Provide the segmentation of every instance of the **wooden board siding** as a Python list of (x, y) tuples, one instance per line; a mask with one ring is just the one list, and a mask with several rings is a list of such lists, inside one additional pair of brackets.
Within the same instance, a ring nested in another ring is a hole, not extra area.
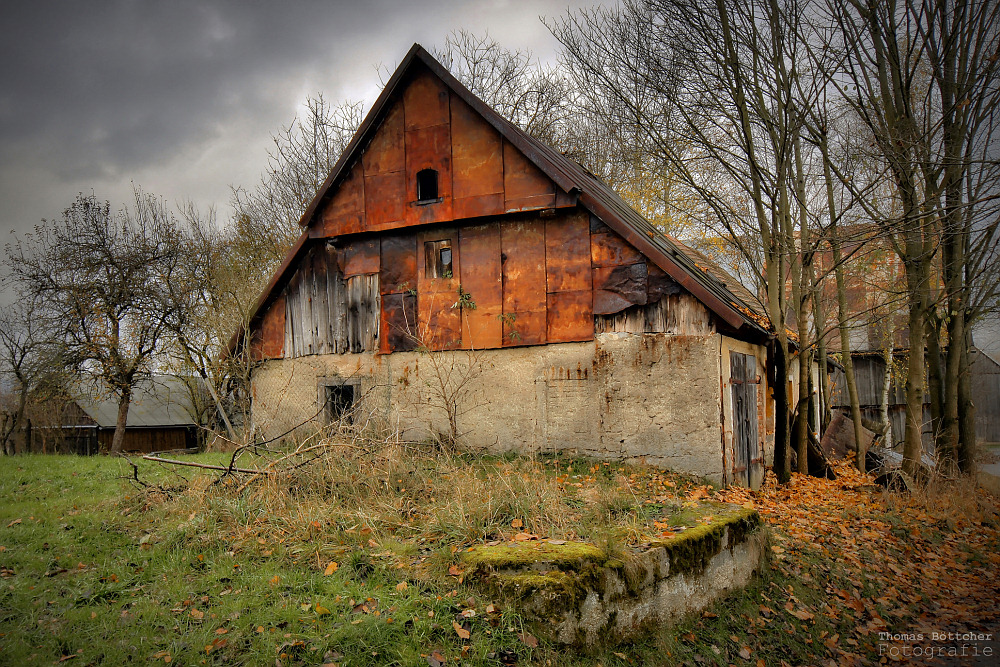
[[(297, 357), (318, 354), (339, 354), (354, 352), (375, 351), (378, 339), (380, 303), (378, 265), (378, 238), (375, 243), (368, 241), (348, 244), (345, 248), (331, 248), (324, 242), (316, 245), (305, 255), (299, 267), (282, 294), (268, 310), (268, 314), (283, 311), (283, 336), (282, 355), (274, 356)], [(355, 269), (363, 266), (375, 271), (345, 276), (341, 265)], [(353, 251), (357, 255), (345, 259), (344, 252)]]

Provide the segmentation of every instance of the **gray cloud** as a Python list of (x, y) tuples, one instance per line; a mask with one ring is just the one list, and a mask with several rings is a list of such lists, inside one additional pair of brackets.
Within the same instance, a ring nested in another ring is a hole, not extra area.
[[(57, 217), (81, 190), (117, 204), (127, 201), (132, 182), (173, 202), (189, 199), (204, 207), (217, 205), (221, 217), (228, 215), (229, 185), (252, 185), (265, 167), (271, 134), (290, 122), (306, 95), (321, 92), (332, 102), (346, 97), (372, 101), (379, 91), (378, 65), (392, 69), (414, 41), (429, 47), (442, 44), (448, 33), (462, 27), (478, 34), (487, 30), (507, 47), (532, 49), (542, 60), (553, 57), (557, 46), (537, 16), (565, 13), (568, 0), (501, 0), (414, 2), (371, 0), (366, 2), (301, 0), (274, 2), (172, 0), (168, 2), (118, 0), (95, 2), (0, 2), (0, 233), (28, 230), (42, 218)], [(594, 4), (586, 0), (573, 0), (572, 5)]]

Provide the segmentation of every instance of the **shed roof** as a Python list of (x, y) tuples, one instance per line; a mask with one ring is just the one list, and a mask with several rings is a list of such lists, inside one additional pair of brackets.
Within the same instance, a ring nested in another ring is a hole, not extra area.
[[(139, 381), (133, 389), (126, 426), (136, 428), (163, 427), (183, 427), (194, 426), (191, 393), (184, 378), (170, 375), (156, 375)], [(80, 385), (74, 393), (77, 405), (102, 428), (112, 428), (117, 425), (118, 395), (96, 379)]]

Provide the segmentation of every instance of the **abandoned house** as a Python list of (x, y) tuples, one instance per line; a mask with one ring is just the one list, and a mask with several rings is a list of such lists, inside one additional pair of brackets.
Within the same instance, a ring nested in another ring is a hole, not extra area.
[[(412, 441), (457, 434), (469, 449), (537, 451), (569, 450), (591, 457), (638, 460), (707, 478), (716, 483), (758, 486), (763, 476), (768, 408), (767, 333), (747, 291), (708, 260), (658, 230), (580, 165), (521, 131), (472, 94), (419, 45), (414, 45), (398, 68), (300, 222), (305, 229), (258, 300), (248, 335), (236, 334), (229, 349), (247, 351), (258, 360), (252, 375), (253, 421), (273, 436), (314, 421), (377, 416)], [(451, 431), (446, 402), (452, 401), (455, 426)]]

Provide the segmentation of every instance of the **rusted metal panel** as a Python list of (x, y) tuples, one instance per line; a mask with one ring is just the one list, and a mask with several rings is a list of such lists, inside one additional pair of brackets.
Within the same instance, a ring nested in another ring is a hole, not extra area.
[(594, 314), (604, 315), (618, 312), (633, 305), (644, 305), (647, 300), (647, 270), (645, 262), (624, 266), (593, 268), (593, 281), (594, 289), (593, 306)]
[(678, 283), (655, 264), (647, 263), (647, 303), (652, 304), (660, 300), (663, 296), (670, 295), (677, 295), (681, 294), (683, 290)]
[(556, 208), (567, 208), (574, 207), (578, 204), (579, 198), (577, 194), (573, 193), (567, 193), (557, 187), (555, 189), (556, 193), (555, 204)]
[(381, 288), (382, 294), (399, 293), (417, 289), (417, 273), (416, 234), (402, 234), (384, 235), (381, 240)]
[(503, 309), (505, 313), (541, 311), (545, 309), (545, 230), (544, 221), (538, 220), (515, 222), (504, 222), (501, 226), (501, 238), (503, 290)]
[(365, 185), (360, 162), (352, 168), (323, 212), (322, 219), (322, 234), (327, 237), (363, 231), (365, 224)]
[[(405, 217), (406, 225), (415, 225), (452, 220), (452, 185), (450, 125), (444, 124), (405, 132), (406, 160), (406, 198)], [(437, 171), (437, 182), (438, 198), (429, 202), (418, 202), (417, 181), (417, 173), (427, 168)]]
[(418, 339), (430, 350), (452, 350), (461, 348), (462, 343), (461, 324), (461, 309), (452, 307), (457, 300), (457, 292), (453, 294), (449, 292), (434, 292), (426, 293), (421, 290), (418, 301)]
[(403, 99), (405, 110), (405, 127), (407, 131), (439, 125), (449, 122), (449, 91), (442, 81), (425, 69), (419, 68), (403, 92)]
[(369, 144), (363, 156), (364, 172), (366, 176), (395, 172), (405, 171), (405, 164), (403, 110), (402, 105), (397, 103), (389, 111), (386, 117)]
[[(461, 257), (457, 230), (451, 228), (424, 231), (417, 235), (417, 279), (419, 296), (418, 303), (418, 337), (430, 350), (455, 349), (461, 347), (461, 324), (460, 309), (451, 307), (459, 300), (458, 287), (460, 283)], [(448, 248), (451, 254), (452, 275), (437, 277), (428, 277), (426, 254), (427, 244), (433, 244), (442, 241), (450, 241)]]
[(500, 227), (499, 222), (482, 225), (465, 227), (460, 230), (460, 245), (464, 266), (461, 278), (461, 287), (475, 304), (475, 308), (463, 307), (462, 346), (467, 349), (499, 348), (502, 341), (502, 289)]
[(504, 193), (503, 156), (502, 140), (499, 133), (487, 123), (463, 101), (453, 94), (451, 98), (452, 149), (454, 176), (453, 192), (456, 199)]
[(593, 293), (589, 290), (551, 293), (547, 294), (547, 343), (586, 341), (594, 339), (594, 318), (592, 304)]
[(285, 296), (281, 295), (274, 300), (263, 316), (260, 323), (260, 341), (259, 356), (265, 358), (282, 358), (284, 351), (285, 325)]
[(365, 178), (365, 206), (366, 228), (373, 231), (401, 226), (405, 216), (406, 182), (406, 172), (392, 172), (384, 174), (380, 174)]
[(338, 259), (342, 274), (346, 278), (359, 275), (379, 274), (380, 265), (380, 240), (378, 236), (372, 238), (351, 240), (339, 249)]
[(634, 264), (644, 260), (641, 254), (617, 234), (608, 230), (608, 233), (591, 233), (591, 259), (594, 267), (610, 267)]
[(503, 347), (544, 344), (546, 340), (546, 311), (542, 309), (537, 311), (526, 311), (506, 313), (502, 317), (503, 333), (502, 343)]
[(546, 339), (545, 250), (545, 222), (537, 219), (506, 222), (501, 223), (501, 238), (503, 345), (512, 346), (544, 343)]
[(503, 145), (505, 210), (513, 211), (542, 208), (550, 208), (555, 206), (555, 185), (541, 170), (532, 163), (512, 144), (504, 139)]
[(463, 219), (499, 215), (505, 212), (504, 195), (500, 193), (469, 197), (462, 199), (453, 199), (452, 205), (453, 209), (453, 215), (456, 220)]
[(412, 350), (418, 347), (416, 335), (417, 329), (417, 308), (418, 298), (416, 294), (408, 292), (388, 294), (382, 295), (381, 321), (380, 326), (381, 331), (380, 352), (385, 353)]
[(589, 220), (584, 214), (578, 213), (573, 215), (546, 219), (545, 224), (546, 282), (546, 291), (550, 293), (555, 292), (592, 290), (592, 283)]

